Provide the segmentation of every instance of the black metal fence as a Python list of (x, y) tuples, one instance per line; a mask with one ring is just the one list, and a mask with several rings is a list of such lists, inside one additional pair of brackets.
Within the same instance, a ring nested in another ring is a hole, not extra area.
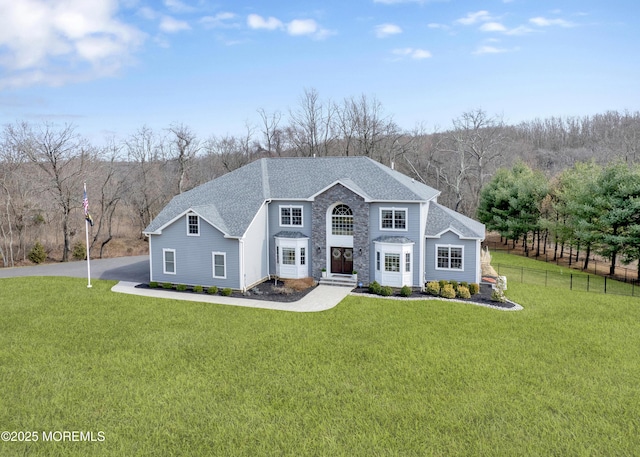
[[(595, 275), (608, 277), (611, 280), (621, 281), (627, 283), (635, 283), (638, 287), (638, 269), (625, 267), (616, 265), (614, 275), (603, 274), (603, 271), (609, 272), (610, 265), (610, 261), (594, 256), (590, 256), (587, 270), (583, 269), (585, 255), (580, 255), (576, 258), (575, 252), (566, 248), (563, 257), (559, 257), (559, 252), (554, 255), (554, 247), (547, 245), (545, 250), (543, 245), (537, 256), (537, 249), (530, 249), (526, 256), (533, 259), (539, 260), (577, 270), (583, 273), (589, 273)], [(518, 255), (525, 256), (525, 254), (520, 246), (514, 248), (510, 240), (507, 245), (501, 242), (485, 241), (482, 245), (487, 247), (492, 251), (496, 250)]]
[(507, 288), (509, 283), (513, 281), (526, 284), (539, 285), (550, 287), (555, 287), (588, 292), (611, 294), (635, 297), (640, 297), (640, 284), (636, 281), (623, 282), (612, 279), (606, 276), (595, 275), (581, 272), (566, 272), (562, 270), (557, 271), (538, 269), (534, 269), (502, 264), (498, 264), (491, 262), (498, 275), (507, 277)]

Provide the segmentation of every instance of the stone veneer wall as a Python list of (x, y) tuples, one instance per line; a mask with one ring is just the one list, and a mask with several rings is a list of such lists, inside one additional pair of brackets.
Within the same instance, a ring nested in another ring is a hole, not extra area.
[[(369, 271), (369, 256), (370, 250), (369, 245), (370, 207), (363, 198), (340, 184), (336, 184), (315, 198), (312, 213), (312, 242), (310, 248), (313, 252), (312, 275), (316, 278), (321, 278), (321, 269), (331, 267), (326, 262), (327, 247), (326, 243), (327, 209), (334, 204), (339, 202), (347, 205), (352, 209), (354, 217), (354, 258), (354, 270), (358, 271), (358, 280), (366, 284), (370, 282)], [(320, 246), (320, 252), (317, 251)]]

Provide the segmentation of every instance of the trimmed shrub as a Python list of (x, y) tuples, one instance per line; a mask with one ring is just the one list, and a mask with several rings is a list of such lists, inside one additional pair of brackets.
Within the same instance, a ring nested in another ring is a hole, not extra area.
[(152, 288), (157, 288), (158, 286), (158, 282), (156, 281), (152, 281), (149, 283), (149, 287)]
[(467, 281), (461, 281), (459, 285), (462, 286), (467, 287), (468, 289), (469, 285)]
[(459, 285), (458, 281), (452, 280), (451, 279), (450, 284), (454, 287), (452, 288), (457, 289), (458, 285)]
[(413, 292), (411, 287), (405, 285), (405, 286), (402, 287), (400, 291), (400, 295), (404, 297), (409, 297), (412, 295), (412, 291)]
[(445, 280), (440, 280), (438, 281), (440, 288), (441, 289), (445, 287), (445, 285), (449, 284), (449, 282)]
[(431, 295), (438, 296), (440, 292), (440, 286), (439, 282), (435, 281), (431, 281), (427, 283), (426, 288), (426, 292)]
[(230, 288), (225, 288), (221, 290), (221, 295), (226, 296), (230, 296), (232, 293), (232, 289)]
[(198, 293), (202, 293), (203, 291), (203, 286), (199, 285), (195, 285), (194, 287), (193, 285), (193, 292)]
[(42, 244), (38, 241), (37, 241), (27, 255), (30, 261), (36, 264), (39, 264), (45, 261), (47, 257), (47, 254)]
[(456, 293), (457, 297), (461, 298), (466, 299), (470, 298), (471, 296), (469, 289), (470, 288), (460, 285), (459, 285), (456, 291)]
[(213, 295), (214, 295), (218, 293), (218, 287), (216, 286), (210, 286), (209, 288), (208, 286), (207, 293)]
[(74, 259), (78, 260), (82, 260), (86, 259), (86, 249), (85, 244), (79, 241), (75, 243), (74, 244), (72, 248), (72, 255)]
[(169, 282), (165, 282), (161, 284), (164, 289), (171, 289), (173, 288), (173, 284)]
[(479, 284), (475, 283), (471, 283), (470, 285), (469, 283), (469, 290), (471, 295), (475, 295), (479, 293)]
[(380, 291), (380, 295), (385, 297), (390, 296), (393, 294), (393, 289), (389, 286), (382, 286)]
[(456, 293), (455, 290), (451, 284), (446, 284), (445, 286), (440, 289), (440, 296), (444, 298), (447, 298), (452, 299), (456, 297)]
[(186, 291), (187, 287), (185, 284), (179, 284), (176, 286), (176, 290), (179, 291)]
[(378, 295), (381, 293), (381, 285), (375, 281), (373, 281), (373, 282), (369, 284), (369, 288), (368, 288), (370, 293)]

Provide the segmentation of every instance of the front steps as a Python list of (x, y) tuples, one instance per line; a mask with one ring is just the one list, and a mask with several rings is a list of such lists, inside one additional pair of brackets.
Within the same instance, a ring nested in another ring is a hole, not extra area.
[(340, 286), (353, 288), (357, 287), (357, 279), (353, 279), (351, 275), (337, 275), (329, 275), (320, 279), (319, 284), (323, 285)]

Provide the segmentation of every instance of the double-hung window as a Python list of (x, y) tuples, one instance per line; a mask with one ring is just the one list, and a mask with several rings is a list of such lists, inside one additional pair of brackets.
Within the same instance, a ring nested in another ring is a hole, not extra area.
[(283, 205), (279, 207), (280, 209), (280, 226), (287, 227), (303, 227), (303, 206), (287, 206)]
[(226, 253), (222, 252), (212, 252), (213, 274), (213, 278), (226, 279)]
[(463, 270), (463, 246), (437, 245), (436, 247), (437, 251), (436, 268), (438, 269), (459, 270)]
[(407, 208), (380, 208), (380, 230), (407, 230)]
[(176, 274), (176, 253), (175, 249), (169, 249), (165, 248), (163, 251), (163, 274)]

